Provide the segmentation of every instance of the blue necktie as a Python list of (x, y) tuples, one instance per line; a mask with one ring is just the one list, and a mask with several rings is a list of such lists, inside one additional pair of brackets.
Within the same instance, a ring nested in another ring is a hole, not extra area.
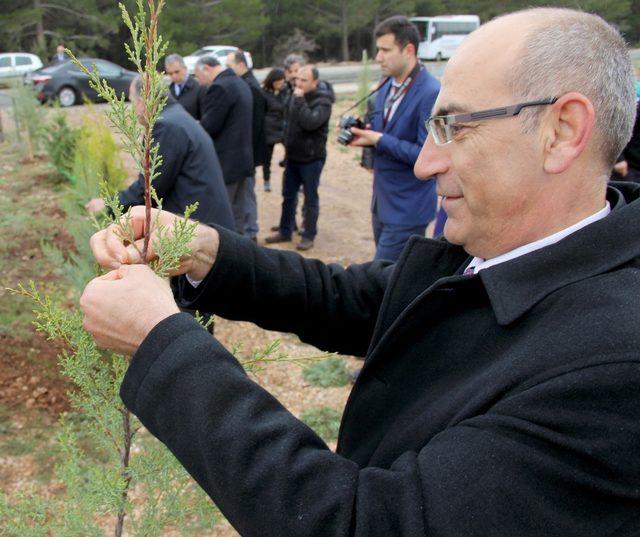
[(182, 88), (180, 84), (175, 84), (175, 91), (176, 97), (179, 97)]

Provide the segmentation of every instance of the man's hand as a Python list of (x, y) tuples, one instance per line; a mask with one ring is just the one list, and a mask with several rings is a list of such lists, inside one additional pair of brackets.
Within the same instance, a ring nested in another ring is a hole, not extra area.
[(304, 97), (304, 91), (300, 88), (296, 87), (293, 91), (294, 98), (295, 97)]
[(382, 133), (369, 129), (360, 129), (356, 127), (352, 127), (350, 130), (354, 135), (354, 140), (348, 145), (359, 147), (373, 146), (377, 145), (378, 141), (382, 137)]
[(105, 209), (105, 203), (103, 199), (99, 198), (92, 198), (89, 202), (85, 204), (85, 208), (88, 212), (92, 213), (96, 213), (101, 211)]
[[(135, 238), (135, 246), (131, 244), (125, 245), (119, 233), (119, 227), (114, 224), (94, 234), (90, 240), (90, 245), (97, 262), (102, 266), (106, 268), (116, 269), (125, 264), (136, 264), (143, 263), (139, 253), (143, 248), (143, 242), (145, 219), (145, 206), (136, 206), (131, 209), (131, 224)], [(181, 265), (171, 275), (188, 274), (193, 280), (201, 280), (205, 278), (215, 261), (218, 252), (219, 236), (216, 230), (205, 225), (198, 224), (191, 245), (191, 255), (183, 259)], [(159, 212), (159, 223), (165, 227), (170, 234), (175, 220), (181, 218), (169, 212), (152, 209), (151, 221), (154, 222)], [(152, 232), (146, 261), (149, 262), (157, 258), (152, 246), (157, 238), (157, 231)]]
[(172, 294), (168, 281), (157, 276), (147, 265), (134, 265), (121, 267), (91, 281), (86, 287), (80, 300), (80, 305), (84, 313), (84, 328), (92, 334), (98, 346), (127, 355), (133, 354), (154, 326), (164, 319), (179, 311)]
[(615, 172), (616, 172), (621, 175), (619, 176), (625, 177), (628, 173), (628, 164), (626, 160), (622, 160), (624, 161), (617, 162), (614, 166), (613, 168)]

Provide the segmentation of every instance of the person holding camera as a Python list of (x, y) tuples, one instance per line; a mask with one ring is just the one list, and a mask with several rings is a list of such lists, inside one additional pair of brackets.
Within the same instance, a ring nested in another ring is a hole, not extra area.
[(297, 75), (291, 103), (288, 113), (285, 134), (286, 161), (283, 180), (283, 201), (279, 231), (264, 240), (269, 244), (291, 241), (294, 226), (298, 193), (301, 185), (305, 196), (304, 228), (301, 241), (295, 248), (302, 251), (312, 249), (317, 231), (317, 222), (319, 214), (319, 204), (318, 189), (320, 177), (326, 158), (326, 144), (333, 100), (327, 92), (317, 90), (320, 82), (317, 68), (311, 64), (300, 68)]
[(382, 21), (375, 30), (377, 51), (376, 60), (387, 79), (377, 91), (374, 109), (370, 116), (370, 124), (366, 128), (350, 127), (353, 138), (349, 145), (361, 147), (372, 147), (374, 152), (373, 173), (372, 222), (376, 249), (375, 258), (396, 261), (410, 236), (415, 234), (424, 236), (428, 223), (434, 218), (436, 210), (435, 182), (431, 180), (420, 180), (415, 176), (413, 168), (427, 135), (425, 121), (429, 116), (439, 92), (440, 84), (419, 62), (417, 53), (420, 37), (417, 29), (406, 17), (396, 16)]

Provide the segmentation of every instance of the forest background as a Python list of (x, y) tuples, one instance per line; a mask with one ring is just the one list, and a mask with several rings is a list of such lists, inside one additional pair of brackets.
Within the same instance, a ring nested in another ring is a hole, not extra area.
[[(287, 53), (295, 50), (304, 52), (314, 61), (337, 61), (360, 60), (362, 49), (374, 53), (373, 27), (381, 20), (395, 14), (430, 16), (442, 14), (478, 14), (483, 23), (500, 14), (528, 7), (551, 4), (537, 0), (316, 0), (309, 2), (302, 0), (181, 0), (167, 2), (161, 28), (162, 35), (170, 41), (169, 51), (187, 55), (205, 45), (233, 45), (251, 51), (256, 68), (279, 64)], [(80, 55), (102, 57), (124, 66), (128, 64), (121, 45), (128, 32), (121, 21), (116, 0), (0, 0), (0, 51), (23, 51), (36, 53), (46, 63), (61, 42)], [(552, 5), (577, 8), (598, 14), (617, 26), (632, 46), (640, 45), (640, 0), (575, 0), (566, 2), (558, 1)], [(135, 0), (122, 0), (129, 10), (134, 8)]]

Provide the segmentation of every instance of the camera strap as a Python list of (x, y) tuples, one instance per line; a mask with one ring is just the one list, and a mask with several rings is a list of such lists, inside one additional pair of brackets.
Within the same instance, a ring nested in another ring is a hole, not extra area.
[(354, 109), (362, 103), (378, 92), (390, 79), (390, 77), (385, 77), (379, 84), (376, 88), (364, 97), (359, 100), (354, 104), (350, 107), (348, 109), (344, 110), (340, 117), (342, 117), (349, 112)]

